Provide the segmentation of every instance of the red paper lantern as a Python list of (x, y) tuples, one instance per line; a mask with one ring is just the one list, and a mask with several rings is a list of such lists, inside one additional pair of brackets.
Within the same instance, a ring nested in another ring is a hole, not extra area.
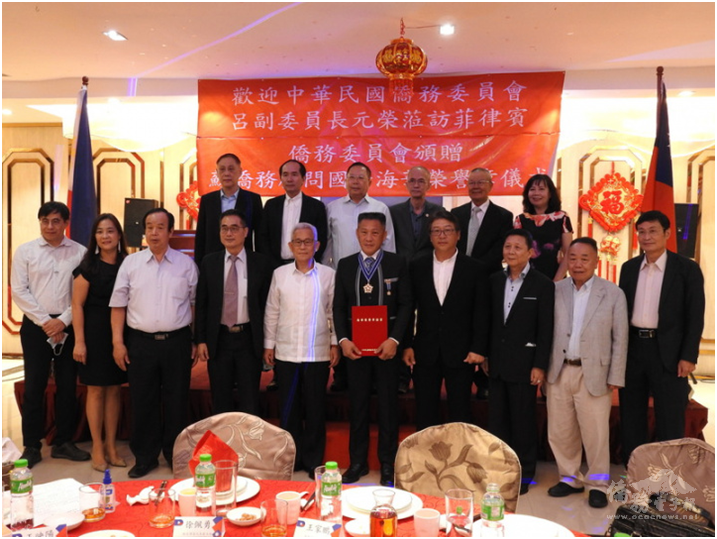
[(425, 71), (428, 59), (424, 51), (410, 39), (404, 38), (405, 26), (401, 18), (401, 36), (382, 49), (376, 57), (376, 65), (379, 71), (389, 77), (389, 89), (392, 93), (401, 92), (413, 93), (413, 78)]

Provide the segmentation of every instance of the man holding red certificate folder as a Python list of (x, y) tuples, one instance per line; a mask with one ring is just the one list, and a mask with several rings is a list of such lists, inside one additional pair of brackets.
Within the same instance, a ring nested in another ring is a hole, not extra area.
[(378, 394), (378, 420), (379, 426), (378, 455), (381, 466), (381, 485), (393, 486), (395, 457), (398, 444), (398, 379), (400, 360), (399, 348), (411, 317), (412, 304), (407, 264), (403, 257), (382, 250), (381, 246), (386, 236), (386, 218), (383, 213), (361, 213), (358, 218), (357, 237), (361, 251), (340, 260), (337, 269), (334, 302), (334, 318), (336, 333), (343, 355), (347, 358), (350, 404), (350, 430), (349, 449), (351, 464), (343, 475), (343, 483), (353, 483), (368, 473), (369, 415), (372, 386), (375, 382)]

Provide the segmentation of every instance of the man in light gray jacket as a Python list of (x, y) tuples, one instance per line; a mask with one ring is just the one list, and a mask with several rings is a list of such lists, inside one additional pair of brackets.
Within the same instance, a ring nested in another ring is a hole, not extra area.
[[(613, 389), (624, 386), (628, 333), (627, 307), (624, 293), (614, 284), (595, 275), (598, 259), (596, 240), (584, 237), (573, 240), (568, 251), (568, 265), (570, 277), (556, 284), (553, 346), (547, 380), (548, 438), (558, 465), (561, 481), (548, 490), (549, 496), (560, 497), (585, 491), (585, 484), (590, 489), (588, 502), (591, 507), (603, 507), (607, 505), (606, 490), (610, 477), (609, 440), (609, 422)], [(588, 467), (586, 475), (581, 473), (582, 445), (585, 449)]]

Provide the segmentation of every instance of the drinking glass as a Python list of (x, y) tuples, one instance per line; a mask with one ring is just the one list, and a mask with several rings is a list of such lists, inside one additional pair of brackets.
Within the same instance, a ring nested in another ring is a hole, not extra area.
[(265, 501), (261, 503), (262, 518), (261, 527), (261, 537), (283, 537), (287, 535), (287, 524), (288, 502), (280, 499)]
[(231, 460), (219, 460), (214, 463), (216, 471), (216, 507), (217, 515), (224, 516), (235, 507), (236, 497), (236, 487), (237, 463)]
[(445, 494), (447, 527), (446, 531), (446, 535), (450, 537), (457, 537), (470, 536), (473, 522), (473, 511), (474, 499), (472, 491), (465, 489), (449, 489)]
[(149, 526), (156, 528), (166, 528), (173, 525), (176, 513), (175, 500), (175, 491), (171, 489), (160, 491), (152, 490), (149, 494), (149, 502), (148, 506), (149, 518)]
[(79, 497), (80, 509), (84, 517), (86, 522), (96, 522), (102, 520), (105, 516), (105, 507), (104, 484), (97, 482), (83, 484), (79, 489)]

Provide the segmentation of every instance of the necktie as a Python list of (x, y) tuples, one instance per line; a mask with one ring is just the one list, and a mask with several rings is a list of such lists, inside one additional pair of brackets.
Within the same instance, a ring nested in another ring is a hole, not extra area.
[(480, 224), (479, 221), (479, 216), (482, 208), (472, 207), (471, 211), (471, 215), (469, 224), (466, 255), (471, 256), (473, 250), (474, 244), (478, 234)]
[(237, 255), (230, 255), (230, 266), (225, 283), (224, 289), (222, 318), (221, 323), (229, 327), (233, 326), (237, 323), (238, 313), (238, 276), (236, 267)]

